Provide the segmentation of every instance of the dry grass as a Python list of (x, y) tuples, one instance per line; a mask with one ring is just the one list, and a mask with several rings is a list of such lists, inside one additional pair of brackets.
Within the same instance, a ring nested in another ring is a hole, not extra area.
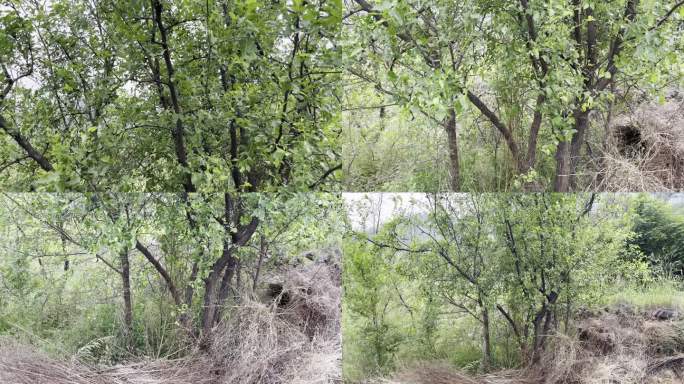
[(195, 353), (177, 360), (147, 360), (107, 367), (87, 365), (75, 359), (63, 361), (50, 358), (34, 349), (0, 338), (0, 383), (7, 384), (243, 384), (322, 384), (341, 382), (341, 345), (339, 317), (340, 299), (339, 269), (335, 263), (327, 264), (318, 263), (305, 267), (284, 270), (284, 293), (290, 296), (289, 304), (280, 307), (277, 300), (269, 303), (247, 301), (232, 310), (230, 318), (215, 328), (216, 337), (208, 354)]
[(11, 384), (93, 384), (107, 383), (92, 370), (75, 362), (65, 362), (54, 360), (27, 347), (19, 345), (8, 339), (0, 339), (0, 382)]
[[(602, 154), (594, 160), (595, 173), (589, 187), (592, 190), (623, 192), (656, 191), (675, 191), (684, 189), (684, 100), (673, 97), (663, 105), (651, 102), (640, 105), (628, 113), (618, 117), (611, 125), (612, 134), (607, 139), (607, 144)], [(624, 148), (616, 136), (619, 127), (631, 127), (640, 134), (640, 144), (635, 148)]]
[(166, 360), (162, 359), (123, 364), (105, 368), (87, 365), (74, 360), (63, 361), (51, 358), (35, 349), (17, 344), (11, 340), (3, 339), (0, 343), (0, 382), (6, 384), (155, 384), (160, 383), (179, 384), (183, 383), (204, 384), (216, 383), (215, 379), (206, 374), (207, 361), (194, 357), (177, 360)]
[(307, 267), (287, 270), (284, 274), (283, 295), (288, 295), (288, 304), (280, 308), (277, 304), (279, 298), (269, 304), (254, 302), (245, 303), (234, 310), (234, 315), (223, 327), (226, 331), (218, 334), (211, 352), (212, 360), (217, 362), (226, 383), (244, 384), (261, 383), (265, 384), (296, 383), (328, 383), (339, 379), (341, 345), (339, 335), (340, 289), (335, 270), (326, 264), (313, 264)]
[(467, 375), (454, 370), (448, 364), (437, 362), (427, 363), (419, 363), (397, 375), (397, 380), (403, 383), (420, 384), (426, 383), (435, 384), (482, 384), (482, 382)]
[(378, 384), (672, 384), (684, 382), (684, 321), (656, 321), (647, 313), (641, 313), (625, 306), (619, 306), (612, 310), (589, 314), (577, 323), (577, 334), (554, 336), (540, 363), (527, 369), (500, 371), (485, 375), (475, 376), (462, 373), (446, 364), (438, 363), (423, 363), (404, 369), (392, 379), (368, 382)]
[(601, 313), (579, 322), (577, 335), (573, 337), (563, 336), (556, 337), (549, 352), (545, 356), (538, 373), (547, 384), (601, 384), (618, 383), (623, 384), (652, 383), (673, 383), (682, 381), (668, 381), (670, 377), (676, 377), (683, 372), (684, 365), (679, 364), (678, 356), (683, 347), (684, 334), (680, 324), (676, 322), (654, 320), (647, 316), (621, 307), (617, 310)]

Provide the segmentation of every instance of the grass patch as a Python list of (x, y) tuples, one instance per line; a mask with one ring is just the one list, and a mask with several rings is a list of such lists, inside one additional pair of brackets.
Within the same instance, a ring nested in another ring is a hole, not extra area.
[(684, 311), (684, 287), (681, 281), (665, 280), (660, 280), (652, 283), (644, 287), (624, 287), (618, 290), (613, 294), (608, 296), (605, 303), (609, 305), (622, 304), (629, 305), (642, 310), (652, 309), (665, 307), (675, 309), (679, 311)]

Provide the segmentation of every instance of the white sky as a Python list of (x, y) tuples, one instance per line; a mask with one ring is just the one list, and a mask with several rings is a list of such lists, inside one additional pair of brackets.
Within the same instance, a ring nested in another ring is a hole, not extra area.
[(344, 193), (343, 197), (348, 213), (351, 222), (354, 229), (374, 232), (380, 224), (382, 224), (390, 219), (400, 212), (405, 213), (417, 213), (426, 211), (428, 200), (426, 194), (422, 193)]
[[(343, 193), (342, 195), (348, 214), (351, 223), (354, 230), (370, 232), (375, 232), (384, 223), (391, 219), (399, 213), (406, 214), (412, 214), (426, 212), (429, 210), (427, 194), (423, 193)], [(653, 193), (652, 196), (665, 200), (676, 207), (680, 206), (684, 206), (684, 193), (675, 193), (671, 194)]]

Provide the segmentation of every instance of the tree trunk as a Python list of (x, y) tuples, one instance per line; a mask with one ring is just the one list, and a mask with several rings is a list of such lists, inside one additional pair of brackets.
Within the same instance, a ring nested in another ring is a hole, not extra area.
[(212, 328), (213, 328), (216, 309), (218, 289), (218, 283), (221, 276), (222, 269), (218, 271), (212, 271), (205, 280), (205, 288), (203, 304), (203, 308), (201, 328), (201, 332), (203, 343), (208, 343)]
[(491, 367), (492, 359), (491, 345), (490, 332), (490, 322), (488, 309), (485, 307), (483, 307), (482, 312), (482, 343), (483, 341), (482, 350), (482, 357), (481, 370), (486, 373)]
[[(233, 247), (230, 241), (227, 239), (224, 241), (221, 259), (214, 264), (211, 271), (205, 280), (205, 288), (203, 304), (203, 309), (201, 325), (201, 348), (207, 349), (211, 342), (211, 332), (214, 325), (217, 314), (217, 307), (219, 304), (220, 291), (227, 290), (228, 284), (231, 277), (231, 269), (234, 270), (235, 259), (232, 255)], [(221, 279), (221, 285), (219, 288), (219, 279)], [(225, 271), (227, 267), (228, 271)]]
[(557, 144), (556, 159), (556, 172), (554, 184), (554, 192), (568, 192), (569, 188), (569, 179), (570, 167), (568, 145), (567, 141), (562, 141)]
[(554, 319), (554, 312), (551, 307), (544, 307), (543, 323), (543, 327), (540, 320), (539, 324), (535, 324), (534, 348), (533, 351), (532, 364), (538, 364), (540, 361), (543, 352), (546, 346), (546, 342), (551, 331), (553, 325), (555, 324)]
[[(231, 279), (235, 272), (237, 264), (234, 253), (238, 248), (243, 246), (249, 241), (259, 225), (259, 218), (253, 217), (248, 225), (240, 225), (240, 220), (242, 216), (242, 210), (239, 199), (237, 202), (230, 193), (224, 193), (224, 212), (223, 223), (225, 232), (221, 257), (212, 265), (209, 275), (204, 279), (205, 285), (202, 319), (200, 326), (201, 337), (200, 348), (206, 350), (211, 344), (211, 332), (217, 318), (218, 306), (222, 304), (221, 296), (226, 296), (229, 291)], [(219, 288), (219, 280), (222, 280)], [(232, 230), (237, 227), (237, 231)]]
[(121, 271), (124, 305), (124, 320), (126, 345), (130, 352), (133, 346), (132, 340), (133, 332), (133, 322), (132, 303), (130, 281), (130, 266), (128, 252), (127, 250), (123, 250), (120, 254)]
[[(221, 285), (218, 292), (218, 296), (216, 302), (214, 313), (213, 323), (218, 324), (220, 320), (221, 316), (223, 312), (223, 306), (228, 297), (231, 290), (231, 283), (238, 270), (239, 263), (235, 258), (231, 258), (222, 279)], [(236, 285), (233, 289), (237, 289), (237, 280)]]
[(214, 307), (216, 288), (218, 276), (212, 272), (205, 280), (205, 290), (203, 304), (202, 321), (200, 327), (200, 335), (201, 337), (200, 348), (206, 350), (210, 345), (210, 336), (213, 324), (214, 312), (215, 308)]
[(545, 346), (546, 340), (551, 330), (551, 326), (553, 325), (553, 313), (552, 309), (556, 302), (558, 297), (557, 292), (551, 292), (548, 296), (546, 301), (536, 315), (533, 322), (534, 330), (532, 356), (531, 363), (534, 364), (538, 363)]
[(198, 262), (194, 262), (192, 267), (191, 274), (188, 281), (185, 292), (185, 299), (184, 297), (185, 302), (188, 307), (188, 312), (191, 311), (192, 304), (194, 295), (194, 289), (193, 284), (199, 272), (199, 266)]
[(571, 141), (570, 154), (570, 174), (569, 185), (574, 188), (576, 187), (577, 179), (577, 167), (579, 163), (581, 149), (584, 142), (589, 123), (589, 118), (590, 110), (582, 111), (581, 107), (574, 111), (575, 125), (575, 129), (576, 131)]
[(543, 116), (541, 110), (542, 105), (545, 101), (545, 94), (541, 93), (537, 98), (536, 103), (535, 110), (532, 123), (530, 129), (530, 135), (528, 141), (527, 156), (526, 173), (533, 169), (536, 165), (536, 156), (538, 137), (541, 126)]
[(546, 303), (545, 303), (540, 310), (536, 315), (533, 324), (533, 328), (534, 336), (533, 334), (532, 352), (531, 363), (534, 364), (538, 363), (543, 342), (542, 340), (544, 337), (542, 330), (542, 321), (546, 318), (548, 310)]
[(444, 122), (444, 127), (446, 131), (448, 139), (450, 162), (451, 166), (450, 171), (450, 187), (452, 192), (456, 192), (460, 191), (460, 175), (459, 154), (458, 131), (455, 109), (453, 107), (448, 110), (448, 116)]
[(260, 237), (260, 246), (259, 257), (253, 279), (252, 286), (252, 294), (255, 294), (257, 288), (263, 262), (266, 256), (267, 252), (267, 244), (263, 233)]

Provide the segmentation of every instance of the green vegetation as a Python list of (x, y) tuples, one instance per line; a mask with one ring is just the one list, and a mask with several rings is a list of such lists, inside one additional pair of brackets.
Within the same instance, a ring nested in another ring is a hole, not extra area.
[[(343, 217), (339, 196), (327, 194), (268, 195), (264, 194), (47, 194), (9, 194), (0, 194), (0, 330), (0, 382), (31, 382), (43, 374), (62, 384), (50, 366), (35, 367), (35, 373), (26, 373), (23, 364), (39, 364), (46, 359), (32, 355), (23, 359), (13, 343), (29, 345), (52, 358), (100, 367), (150, 360), (172, 361), (166, 370), (202, 374), (208, 379), (240, 383), (282, 383), (289, 368), (300, 374), (335, 375), (336, 365), (323, 366), (308, 355), (335, 360), (339, 351), (339, 243)], [(132, 366), (129, 371), (138, 374), (136, 381), (145, 377), (144, 366)], [(167, 377), (159, 382), (190, 382)], [(198, 357), (204, 366), (191, 366)], [(305, 363), (295, 361), (295, 356), (306, 358)]]
[[(614, 318), (601, 313), (623, 307), (633, 319), (625, 320), (616, 332), (628, 332), (627, 321), (637, 323), (652, 316), (652, 310), (663, 309), (678, 311), (684, 310), (684, 288), (680, 269), (661, 267), (682, 262), (664, 244), (679, 244), (674, 230), (684, 217), (684, 213), (660, 198), (648, 195), (574, 194), (453, 194), (419, 195), (396, 195), (391, 205), (386, 197), (374, 195), (366, 199), (347, 199), (357, 221), (346, 240), (344, 265), (345, 295), (343, 299), (344, 375), (351, 382), (360, 382), (376, 376), (390, 376), (423, 362), (446, 362), (450, 366), (473, 374), (499, 371), (506, 368), (555, 369), (554, 356), (572, 347), (575, 354), (567, 360), (581, 362), (576, 344), (564, 344), (563, 340), (592, 336), (596, 325), (591, 321), (614, 322)], [(569, 381), (570, 363), (565, 373), (543, 371), (552, 383)], [(574, 371), (590, 373), (594, 368), (576, 367)], [(606, 364), (615, 364), (618, 356), (606, 358)], [(406, 382), (432, 383), (427, 378)], [(394, 207), (391, 215), (387, 214), (388, 204)]]
[[(343, 159), (347, 162), (345, 182), (350, 190), (377, 191), (566, 191), (603, 190), (652, 191), (681, 188), (679, 165), (684, 156), (677, 146), (681, 144), (681, 97), (676, 93), (684, 87), (684, 48), (681, 37), (684, 6), (680, 1), (647, 1), (531, 0), (509, 1), (481, 0), (454, 1), (436, 0), (348, 0), (341, 40), (346, 50)], [(658, 123), (658, 115), (672, 109), (676, 124)], [(654, 112), (642, 116), (633, 113), (641, 105)], [(439, 171), (427, 179), (423, 171), (431, 168)], [(658, 163), (639, 168), (640, 162), (654, 162)], [(672, 154), (676, 165), (663, 159)]]
[(41, 1), (5, 0), (0, 3), (0, 173), (6, 190), (91, 191), (225, 191), (316, 190), (327, 188), (339, 167), (336, 138), (339, 130), (339, 51), (336, 47), (341, 17), (341, 0), (287, 1), (176, 1), (164, 0), (142, 1), (114, 0), (101, 1), (69, 0)]
[(642, 197), (634, 205), (635, 215), (634, 230), (637, 235), (632, 242), (643, 254), (647, 256), (652, 266), (661, 275), (666, 277), (679, 276), (684, 276), (684, 214), (682, 210), (674, 210), (666, 203), (652, 198)]
[(672, 308), (680, 311), (684, 311), (684, 295), (682, 292), (682, 284), (680, 280), (668, 279), (661, 279), (650, 282), (646, 285), (634, 285), (620, 286), (613, 288), (614, 293), (609, 294), (606, 298), (606, 304), (610, 305), (619, 304), (626, 304), (640, 309), (649, 310), (659, 308)]

